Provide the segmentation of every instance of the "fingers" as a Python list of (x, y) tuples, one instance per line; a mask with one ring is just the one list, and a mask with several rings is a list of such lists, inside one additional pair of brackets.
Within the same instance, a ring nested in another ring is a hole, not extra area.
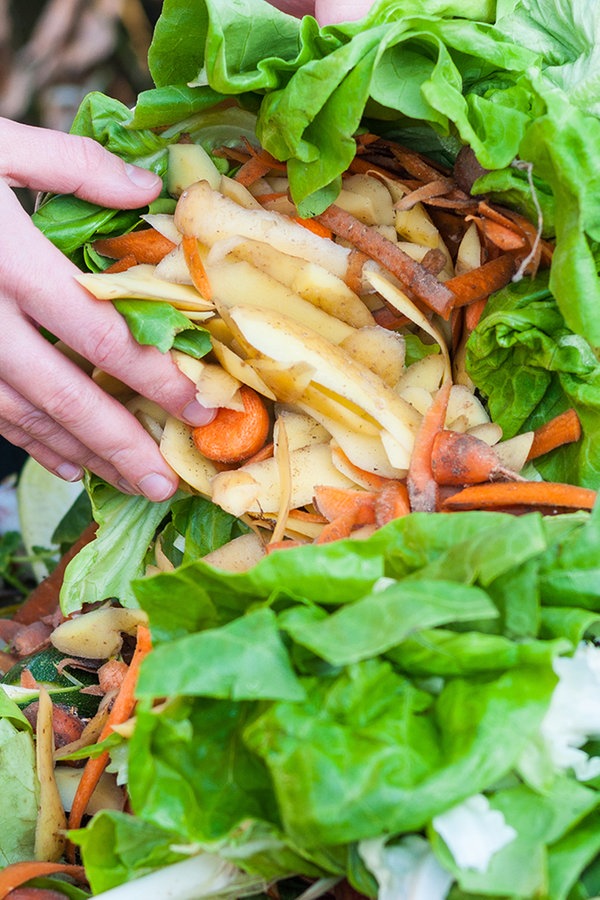
[[(177, 487), (178, 479), (162, 457), (157, 446), (136, 420), (121, 404), (107, 395), (82, 372), (47, 342), (30, 326), (30, 333), (25, 334), (9, 317), (1, 316), (0, 323), (2, 330), (9, 324), (14, 351), (9, 350), (2, 341), (0, 369), (3, 378), (0, 382), (0, 431), (12, 442), (24, 448), (42, 464), (66, 480), (76, 480), (84, 467), (96, 473), (124, 492), (144, 494), (153, 500), (162, 500), (173, 494)], [(27, 367), (17, 360), (24, 336), (28, 345)]]
[(374, 0), (270, 0), (271, 5), (284, 12), (299, 17), (306, 15), (314, 15), (321, 26), (338, 23), (358, 20), (364, 16), (373, 5)]
[(28, 187), (34, 190), (47, 190), (57, 193), (72, 193), (86, 200), (117, 208), (134, 208), (146, 205), (160, 193), (162, 183), (160, 178), (147, 170), (126, 164), (91, 139), (21, 124), (0, 118), (0, 177), (14, 187)]
[(111, 304), (97, 301), (74, 280), (79, 271), (36, 229), (5, 181), (53, 191), (75, 192), (83, 198), (118, 207), (145, 205), (160, 189), (160, 179), (147, 179), (148, 173), (128, 167), (93, 142), (0, 120), (0, 387), (0, 431), (52, 471), (68, 480), (79, 478), (83, 467), (92, 470), (124, 492), (139, 492), (156, 501), (164, 500), (175, 492), (179, 480), (162, 457), (157, 446), (133, 416), (39, 334), (36, 325), (41, 325), (85, 358), (159, 404), (170, 413), (196, 426), (211, 420), (214, 414), (195, 401), (195, 387), (175, 366), (169, 354), (135, 343), (124, 321)]
[(122, 405), (107, 394), (40, 335), (29, 319), (41, 324), (81, 354), (181, 418), (202, 424), (213, 416), (195, 402), (195, 386), (179, 372), (169, 357), (152, 348), (140, 348), (131, 337), (123, 319), (111, 305), (96, 301), (72, 279), (77, 269), (35, 229), (8, 187), (0, 184), (0, 255), (3, 260), (0, 300), (0, 378), (15, 394), (0, 396), (0, 417), (8, 438), (26, 449), (42, 463), (64, 477), (61, 466), (65, 461), (91, 469), (122, 490), (139, 492), (154, 500), (162, 500), (174, 493), (179, 480), (162, 457), (156, 444)]
[(363, 17), (370, 9), (373, 6), (374, 0), (316, 0), (315, 5), (315, 16), (320, 25), (334, 24), (344, 22), (355, 21)]
[[(9, 189), (0, 184), (0, 254), (4, 262), (2, 285), (5, 293), (16, 300), (19, 309), (100, 368), (123, 381), (136, 391), (152, 399), (173, 415), (193, 425), (205, 424), (214, 415), (196, 402), (194, 385), (179, 371), (168, 354), (160, 353), (156, 348), (139, 346), (132, 337), (123, 319), (110, 303), (96, 300), (74, 280), (79, 271), (34, 228)], [(2, 200), (2, 188), (8, 196)]]

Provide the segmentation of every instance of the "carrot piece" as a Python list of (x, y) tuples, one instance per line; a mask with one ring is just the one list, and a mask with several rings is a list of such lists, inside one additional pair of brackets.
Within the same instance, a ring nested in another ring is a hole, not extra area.
[(384, 485), (376, 497), (375, 504), (375, 522), (377, 527), (381, 527), (394, 519), (407, 515), (410, 511), (410, 505), (407, 486), (403, 483), (395, 480), (391, 480)]
[(431, 198), (445, 195), (450, 191), (453, 185), (450, 179), (437, 177), (439, 178), (428, 182), (406, 194), (394, 204), (394, 208), (398, 210), (411, 210), (417, 203), (429, 200)]
[(208, 424), (194, 428), (192, 434), (194, 443), (199, 452), (209, 459), (227, 463), (235, 463), (244, 461), (260, 451), (266, 441), (270, 426), (269, 413), (262, 397), (253, 389), (243, 384), (239, 389), (245, 410), (241, 411), (223, 407), (219, 409), (215, 418)]
[(102, 271), (105, 274), (114, 274), (125, 271), (139, 263), (134, 254), (129, 254), (117, 260), (112, 264)]
[(528, 245), (527, 239), (521, 234), (517, 233), (514, 227), (510, 228), (500, 223), (489, 218), (472, 216), (468, 216), (467, 220), (475, 221), (477, 227), (486, 239), (505, 252), (522, 249)]
[(265, 548), (265, 551), (267, 555), (277, 550), (285, 550), (304, 545), (300, 541), (289, 538), (285, 538), (281, 540), (268, 543)]
[(399, 145), (392, 141), (385, 141), (391, 151), (392, 155), (409, 174), (423, 182), (432, 181), (439, 178), (440, 174), (445, 175), (450, 175), (449, 171), (444, 165), (437, 165), (431, 160), (429, 160), (419, 153), (415, 151)]
[(364, 224), (351, 214), (332, 203), (325, 211), (315, 218), (335, 234), (347, 240), (354, 246), (378, 262), (401, 281), (406, 290), (432, 310), (442, 314), (449, 313), (456, 299), (452, 291), (423, 266), (411, 258), (399, 247), (384, 237), (373, 227)]
[(542, 263), (546, 267), (551, 264), (554, 249), (551, 243), (541, 237), (536, 226), (522, 215), (512, 210), (504, 209), (503, 211), (504, 215), (509, 221), (513, 221), (516, 225), (528, 239), (529, 246), (533, 248), (537, 245), (537, 249), (529, 266), (525, 271), (533, 277)]
[(364, 132), (356, 136), (357, 151), (358, 153), (360, 149), (368, 147), (370, 144), (378, 142), (381, 139), (378, 135), (371, 132)]
[(182, 246), (184, 257), (194, 285), (198, 291), (204, 298), (208, 300), (212, 299), (212, 289), (199, 251), (197, 238), (192, 235), (186, 235), (182, 237)]
[(433, 512), (437, 508), (438, 494), (438, 486), (433, 474), (432, 465), (432, 455), (435, 437), (443, 429), (452, 383), (447, 380), (439, 389), (435, 396), (431, 405), (423, 417), (421, 424), (416, 436), (407, 476), (407, 485), (411, 511)]
[(373, 163), (366, 159), (356, 156), (348, 167), (348, 172), (352, 174), (369, 174), (381, 177), (395, 181), (401, 180), (397, 173), (380, 165)]
[[(122, 723), (129, 718), (135, 706), (135, 689), (141, 664), (151, 649), (151, 638), (149, 629), (141, 624), (138, 628), (136, 647), (130, 664), (98, 740), (103, 742), (110, 734), (114, 726)], [(109, 760), (109, 753), (105, 750), (97, 757), (88, 759), (74, 797), (68, 820), (69, 829), (77, 829), (80, 825), (91, 796)], [(70, 846), (67, 855), (72, 859), (74, 855), (74, 849)]]
[(244, 464), (259, 462), (269, 459), (274, 455), (274, 442), (267, 442), (255, 453), (244, 460)]
[(375, 320), (376, 324), (388, 330), (396, 330), (404, 326), (410, 322), (410, 319), (406, 316), (395, 312), (388, 307), (384, 306), (371, 312)]
[(358, 484), (367, 489), (373, 491), (377, 491), (384, 487), (389, 479), (363, 469), (353, 464), (343, 451), (339, 445), (332, 445), (331, 451), (333, 460), (339, 460), (340, 469)]
[(434, 478), (439, 485), (455, 485), (477, 484), (490, 480), (502, 478), (513, 480), (518, 476), (504, 467), (494, 449), (483, 441), (469, 434), (444, 430), (436, 434), (433, 441), (431, 465)]
[(83, 884), (87, 883), (84, 866), (39, 861), (13, 863), (0, 870), (0, 900), (4, 900), (9, 894), (13, 890), (33, 879), (59, 873), (69, 875), (76, 881)]
[[(515, 261), (512, 255), (504, 254), (485, 263), (481, 266), (445, 282), (446, 288), (450, 290), (455, 297), (454, 304), (455, 308), (486, 298), (492, 293), (506, 286), (510, 281), (516, 270)], [(450, 308), (441, 314), (448, 317)]]
[(470, 334), (477, 326), (487, 303), (488, 298), (484, 297), (469, 304), (465, 307), (465, 326), (468, 333)]
[(176, 245), (154, 228), (148, 228), (142, 230), (130, 232), (123, 235), (96, 240), (93, 244), (94, 249), (102, 255), (114, 259), (121, 259), (132, 254), (138, 263), (158, 264)]
[(318, 236), (325, 238), (332, 239), (333, 235), (331, 229), (325, 226), (314, 218), (303, 218), (299, 216), (293, 216), (292, 219), (299, 224)]
[(375, 522), (375, 502), (376, 496), (374, 492), (350, 488), (340, 488), (327, 485), (317, 485), (314, 489), (314, 504), (317, 510), (330, 522), (336, 520), (342, 516), (349, 515), (353, 516), (353, 525), (361, 525)]
[(533, 442), (527, 460), (534, 459), (556, 448), (566, 444), (578, 441), (581, 436), (581, 424), (576, 411), (571, 408), (561, 413), (534, 431)]
[(314, 540), (313, 544), (320, 544), (329, 543), (349, 537), (356, 523), (354, 513), (347, 513), (340, 515), (324, 526), (318, 537)]
[(288, 515), (288, 519), (293, 521), (294, 519), (301, 522), (306, 522), (316, 524), (327, 524), (327, 519), (319, 513), (309, 511), (302, 509), (291, 509)]
[(59, 596), (66, 568), (68, 564), (83, 547), (94, 539), (97, 528), (97, 523), (93, 522), (83, 531), (80, 537), (62, 557), (52, 573), (31, 592), (26, 600), (19, 608), (13, 616), (13, 620), (23, 625), (32, 625), (44, 617), (53, 614), (59, 606)]
[(508, 509), (512, 507), (554, 511), (567, 510), (591, 510), (597, 498), (597, 491), (586, 488), (563, 483), (518, 481), (520, 482), (490, 482), (468, 487), (445, 499), (442, 504), (442, 509), (448, 511), (479, 509), (485, 510)]
[(234, 177), (235, 181), (247, 187), (251, 186), (255, 183), (272, 169), (272, 164), (258, 156), (252, 156), (245, 162), (244, 162)]

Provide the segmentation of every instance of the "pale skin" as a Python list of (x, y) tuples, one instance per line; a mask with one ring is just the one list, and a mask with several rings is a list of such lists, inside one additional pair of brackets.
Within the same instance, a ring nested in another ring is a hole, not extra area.
[[(112, 304), (94, 300), (75, 280), (78, 269), (36, 229), (11, 189), (16, 187), (70, 194), (114, 208), (137, 208), (150, 203), (161, 191), (161, 180), (145, 170), (128, 166), (91, 140), (0, 119), (0, 386), (0, 433), (55, 474), (68, 481), (78, 481), (86, 468), (127, 493), (143, 494), (153, 501), (165, 500), (177, 490), (178, 478), (162, 457), (157, 446), (133, 416), (39, 333), (40, 325), (93, 364), (117, 378), (190, 425), (203, 425), (215, 415), (196, 402), (194, 384), (177, 370), (169, 355), (137, 344)], [(277, 0), (272, 4), (294, 15), (313, 14), (323, 24), (360, 18), (372, 4), (358, 0), (316, 0), (316, 5), (298, 0)]]

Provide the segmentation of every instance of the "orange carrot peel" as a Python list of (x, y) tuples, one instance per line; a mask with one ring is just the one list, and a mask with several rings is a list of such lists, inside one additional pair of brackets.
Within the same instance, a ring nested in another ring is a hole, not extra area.
[[(112, 733), (113, 727), (126, 721), (131, 715), (135, 707), (135, 688), (142, 662), (151, 650), (151, 636), (147, 626), (142, 625), (138, 626), (136, 647), (132, 659), (99, 738), (99, 742), (103, 741)], [(68, 829), (77, 829), (80, 825), (87, 808), (90, 799), (109, 760), (109, 754), (106, 750), (96, 757), (88, 759), (85, 766), (74, 797), (68, 820)], [(73, 857), (75, 853), (71, 845), (67, 856)]]
[(438, 495), (438, 486), (432, 470), (432, 456), (435, 438), (443, 429), (452, 385), (451, 381), (446, 381), (439, 389), (435, 396), (431, 405), (423, 417), (421, 424), (416, 436), (407, 476), (407, 485), (411, 511), (433, 512), (437, 507)]
[(212, 300), (212, 289), (199, 250), (197, 237), (190, 235), (184, 235), (182, 238), (182, 247), (186, 263), (194, 286), (201, 296), (207, 300)]
[(142, 230), (129, 232), (123, 235), (95, 240), (93, 248), (100, 254), (112, 259), (121, 260), (127, 257), (133, 256), (138, 264), (157, 264), (170, 252), (177, 246), (154, 228), (148, 228)]
[(219, 409), (216, 416), (210, 423), (193, 429), (192, 435), (195, 446), (202, 455), (209, 459), (228, 464), (242, 462), (258, 453), (266, 442), (270, 427), (269, 413), (262, 397), (254, 390), (246, 385), (241, 385), (240, 390), (244, 410), (235, 410), (224, 407)]
[(432, 448), (431, 466), (434, 479), (440, 485), (457, 485), (477, 484), (491, 480), (505, 479), (514, 480), (519, 477), (515, 473), (503, 466), (495, 450), (485, 442), (471, 435), (442, 429), (434, 438)]
[(12, 891), (31, 880), (37, 878), (55, 874), (64, 874), (70, 876), (77, 882), (81, 884), (87, 883), (84, 866), (38, 861), (20, 862), (10, 864), (0, 871), (0, 900), (4, 900)]
[(597, 498), (597, 492), (586, 488), (563, 483), (519, 481), (521, 482), (491, 482), (468, 487), (445, 499), (440, 506), (446, 511), (475, 510), (504, 510), (514, 508), (520, 508), (552, 512), (583, 510), (591, 510)]
[(356, 248), (378, 262), (401, 281), (407, 291), (433, 311), (442, 314), (448, 314), (455, 302), (455, 297), (451, 289), (441, 282), (422, 265), (411, 258), (398, 246), (384, 237), (373, 227), (364, 224), (351, 214), (333, 204), (317, 217), (317, 221), (337, 235), (347, 240)]
[(528, 460), (534, 459), (547, 453), (556, 448), (579, 440), (582, 432), (579, 418), (575, 410), (571, 408), (561, 413), (534, 431), (533, 442), (528, 456)]

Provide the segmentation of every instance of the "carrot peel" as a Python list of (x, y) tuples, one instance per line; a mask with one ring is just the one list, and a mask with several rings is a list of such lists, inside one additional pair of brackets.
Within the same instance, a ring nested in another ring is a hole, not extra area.
[(436, 435), (433, 442), (431, 463), (433, 476), (439, 485), (458, 485), (475, 484), (501, 478), (513, 480), (519, 476), (503, 466), (494, 449), (483, 441), (471, 435), (447, 430), (443, 430)]
[(112, 259), (121, 260), (132, 255), (138, 264), (157, 264), (170, 252), (177, 246), (154, 228), (148, 228), (142, 230), (130, 232), (122, 235), (96, 240), (93, 245), (94, 249), (100, 254)]
[[(103, 741), (111, 734), (113, 727), (127, 720), (135, 707), (135, 689), (142, 661), (151, 650), (151, 640), (149, 628), (141, 624), (138, 628), (136, 647), (130, 664), (98, 740)], [(68, 825), (69, 829), (77, 829), (80, 825), (92, 794), (109, 760), (108, 751), (103, 751), (100, 755), (87, 761), (75, 794), (69, 816)], [(72, 858), (74, 853), (71, 845), (67, 854)]]
[(246, 385), (241, 385), (240, 390), (244, 411), (221, 407), (214, 419), (206, 425), (194, 428), (192, 432), (193, 441), (198, 451), (206, 458), (228, 464), (242, 462), (258, 453), (266, 442), (270, 426), (269, 414), (262, 398), (256, 391)]
[(199, 251), (197, 238), (192, 235), (184, 235), (182, 239), (182, 247), (186, 263), (194, 286), (205, 300), (212, 300), (212, 289)]
[(31, 880), (35, 878), (56, 874), (64, 874), (70, 876), (79, 883), (85, 884), (87, 880), (83, 866), (38, 861), (19, 862), (8, 865), (0, 872), (0, 900), (4, 900), (12, 891)]
[(547, 453), (556, 448), (579, 440), (581, 436), (581, 424), (575, 409), (567, 409), (534, 431), (533, 442), (528, 456), (528, 460), (534, 459)]
[(438, 486), (435, 480), (432, 468), (432, 457), (434, 442), (438, 433), (443, 429), (452, 383), (448, 381), (441, 386), (424, 416), (417, 434), (407, 476), (407, 485), (411, 511), (433, 512), (437, 508), (438, 494)]
[(568, 510), (591, 510), (597, 498), (597, 492), (587, 488), (566, 484), (550, 482), (491, 482), (467, 487), (443, 501), (442, 508), (447, 511), (479, 509), (483, 510), (506, 509), (517, 507), (532, 509), (555, 511)]

